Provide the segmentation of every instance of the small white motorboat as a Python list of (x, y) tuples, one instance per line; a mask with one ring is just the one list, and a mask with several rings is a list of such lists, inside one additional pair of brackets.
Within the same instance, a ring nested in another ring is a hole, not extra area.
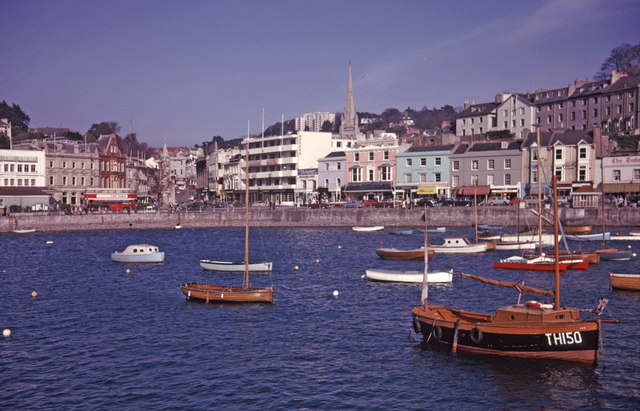
[(351, 228), (353, 229), (352, 230), (361, 232), (380, 231), (384, 229), (384, 226), (355, 226)]
[(458, 254), (481, 253), (487, 250), (487, 242), (471, 243), (464, 237), (447, 237), (442, 245), (435, 245), (429, 244), (427, 249), (432, 250), (437, 254), (439, 253), (448, 254)]
[(111, 257), (112, 261), (126, 263), (164, 263), (164, 252), (160, 252), (157, 246), (146, 244), (136, 244), (128, 246), (123, 252), (112, 252)]
[[(370, 280), (377, 281), (392, 282), (415, 283), (422, 283), (424, 276), (424, 272), (420, 271), (402, 271), (379, 269), (366, 269), (366, 277)], [(448, 271), (439, 271), (429, 272), (427, 275), (427, 281), (430, 283), (452, 283), (453, 270)]]
[(29, 228), (27, 229), (16, 229), (12, 230), (12, 233), (21, 234), (32, 233), (36, 231), (36, 229), (34, 228)]
[(537, 242), (533, 241), (497, 241), (495, 244), (495, 250), (534, 250), (538, 244)]
[[(216, 261), (212, 260), (200, 260), (200, 266), (204, 269), (209, 271), (230, 272), (244, 272), (246, 268), (245, 262)], [(273, 262), (257, 262), (255, 263), (249, 263), (248, 268), (250, 272), (260, 272), (267, 273), (272, 271)]]

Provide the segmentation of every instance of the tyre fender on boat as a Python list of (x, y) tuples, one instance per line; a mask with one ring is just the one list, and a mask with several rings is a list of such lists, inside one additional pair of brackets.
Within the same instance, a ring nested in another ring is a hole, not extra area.
[(416, 319), (414, 316), (413, 323), (413, 328), (416, 333), (421, 333), (421, 324), (417, 317)]
[(474, 328), (470, 330), (470, 337), (472, 341), (476, 344), (477, 344), (481, 342), (483, 338), (483, 334), (481, 330), (477, 327), (474, 327)]
[(437, 341), (441, 339), (442, 337), (442, 331), (441, 327), (437, 324), (435, 324), (432, 328), (432, 334), (433, 338)]

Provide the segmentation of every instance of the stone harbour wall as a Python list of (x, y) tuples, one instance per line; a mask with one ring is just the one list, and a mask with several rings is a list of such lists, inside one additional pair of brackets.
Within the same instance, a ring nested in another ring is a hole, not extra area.
[[(201, 211), (127, 213), (76, 215), (63, 215), (55, 213), (29, 213), (0, 217), (0, 232), (10, 232), (17, 229), (34, 229), (47, 232), (66, 231), (142, 229), (166, 229), (173, 228), (178, 224), (185, 228), (224, 227), (243, 227), (245, 223), (244, 208), (228, 208), (226, 209), (208, 209)], [(268, 208), (250, 208), (250, 217), (251, 225), (257, 227), (341, 227), (382, 225), (386, 227), (423, 227), (425, 223), (421, 219), (425, 209), (377, 209), (373, 208), (351, 209), (318, 209), (283, 207), (272, 210)], [(520, 209), (519, 214), (514, 206), (480, 206), (478, 210), (478, 224), (516, 227), (519, 218), (521, 227), (537, 226), (537, 215), (527, 208)], [(429, 226), (464, 227), (472, 227), (475, 221), (474, 207), (435, 207), (427, 209), (427, 219)], [(600, 209), (584, 209), (560, 208), (560, 215), (564, 225), (594, 225), (594, 232), (602, 223)], [(640, 208), (606, 208), (605, 213), (607, 229), (623, 226), (640, 226)]]

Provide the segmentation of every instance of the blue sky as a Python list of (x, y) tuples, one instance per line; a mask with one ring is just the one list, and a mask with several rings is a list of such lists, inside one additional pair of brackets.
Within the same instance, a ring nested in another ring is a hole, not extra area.
[(567, 85), (578, 78), (592, 78), (612, 49), (624, 43), (640, 43), (640, 0), (465, 1), (359, 0), (200, 1), (0, 0), (0, 99), (19, 104), (31, 118), (31, 127), (67, 127), (83, 134), (94, 122), (117, 121), (126, 136), (131, 119), (139, 141), (154, 145), (196, 145), (217, 135), (229, 140), (246, 134), (248, 119), (253, 133), (260, 133), (263, 107), (266, 126), (312, 111), (342, 112), (345, 106), (348, 64), (352, 64), (356, 111), (380, 113), (388, 108), (462, 106), (464, 101), (491, 102), (497, 92), (526, 92)]

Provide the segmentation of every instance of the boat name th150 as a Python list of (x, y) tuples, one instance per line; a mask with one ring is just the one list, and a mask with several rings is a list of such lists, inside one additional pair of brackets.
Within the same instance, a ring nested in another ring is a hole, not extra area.
[(580, 332), (576, 331), (577, 332), (555, 333), (549, 333), (545, 334), (548, 340), (548, 345), (559, 345), (578, 344), (582, 343), (582, 338)]

